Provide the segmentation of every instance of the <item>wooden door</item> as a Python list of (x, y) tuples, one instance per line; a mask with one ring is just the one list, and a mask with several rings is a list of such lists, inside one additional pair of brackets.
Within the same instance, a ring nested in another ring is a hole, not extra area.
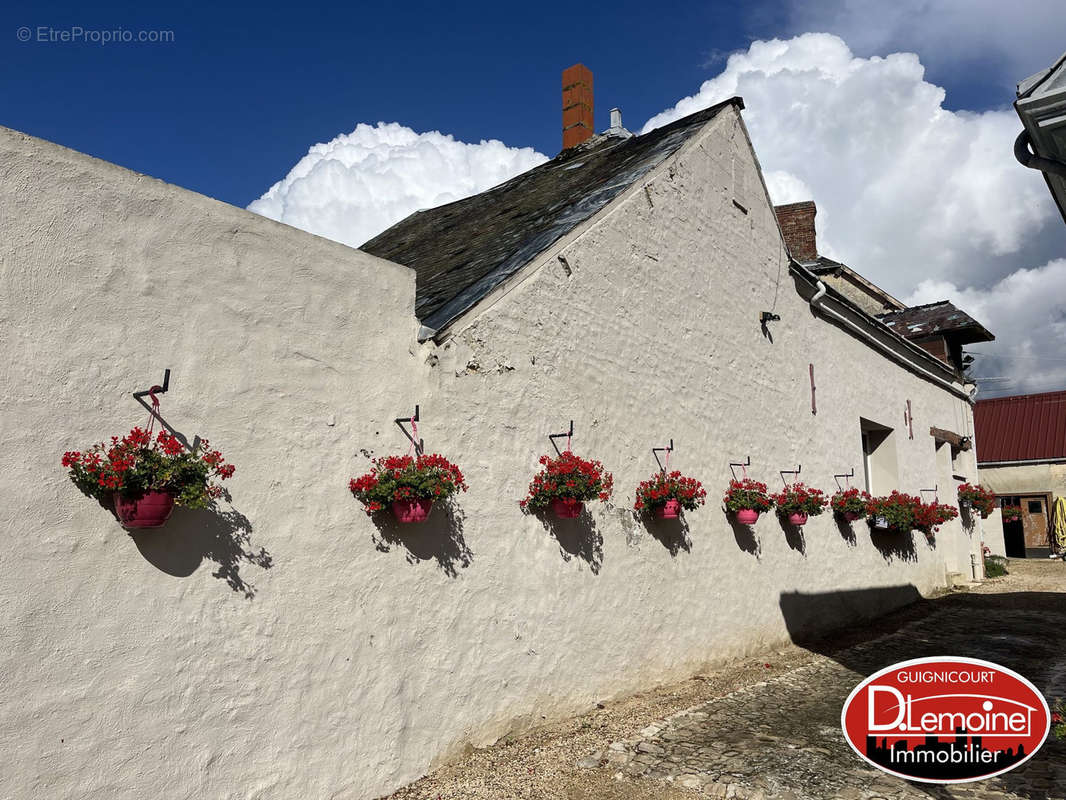
[(1026, 552), (1027, 556), (1034, 556), (1045, 555), (1050, 552), (1048, 507), (1046, 496), (1023, 496), (1019, 498), (1022, 511), (1022, 525)]

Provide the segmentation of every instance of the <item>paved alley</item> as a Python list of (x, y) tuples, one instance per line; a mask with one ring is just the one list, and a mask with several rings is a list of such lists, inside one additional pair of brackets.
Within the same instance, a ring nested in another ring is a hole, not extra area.
[(949, 786), (909, 783), (866, 766), (847, 746), (839, 726), (839, 711), (850, 690), (866, 675), (901, 660), (939, 654), (987, 659), (1018, 671), (1050, 695), (1066, 696), (1066, 565), (1059, 561), (1011, 561), (1011, 574), (972, 589), (921, 602), (860, 630), (846, 631), (833, 640), (789, 648), (700, 677), (684, 685), (662, 688), (472, 754), (392, 796), (398, 800), (511, 797), (670, 800), (683, 797), (877, 800), (895, 798), (1024, 798), (1028, 800), (1066, 799), (1066, 744), (1050, 740), (1033, 759), (1012, 772), (985, 781)]

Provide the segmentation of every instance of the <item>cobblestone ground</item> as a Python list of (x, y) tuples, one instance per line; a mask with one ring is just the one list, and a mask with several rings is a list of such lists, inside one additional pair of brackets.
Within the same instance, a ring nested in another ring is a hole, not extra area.
[(924, 601), (862, 627), (842, 632), (830, 640), (778, 649), (677, 684), (602, 705), (579, 718), (549, 725), (482, 750), (476, 750), (393, 795), (393, 800), (681, 800), (700, 797), (799, 800), (886, 800), (898, 798), (1066, 800), (1066, 744), (1050, 740), (1029, 762), (1007, 774), (976, 783), (945, 786), (905, 782), (866, 765), (847, 745), (839, 728), (839, 709), (852, 688), (866, 676), (899, 660), (938, 655), (968, 656), (997, 662), (1020, 672), (1048, 695), (1066, 696), (1066, 566), (1062, 562), (1011, 561), (1011, 574), (963, 592)]
[(992, 779), (947, 787), (907, 782), (884, 774), (860, 761), (845, 742), (839, 723), (840, 707), (860, 679), (897, 661), (928, 656), (955, 655), (989, 660), (1017, 670), (1050, 695), (1066, 696), (1066, 593), (1066, 568), (1061, 563), (1028, 565), (1028, 571), (1048, 573), (1060, 593), (991, 593), (986, 590), (941, 599), (932, 613), (905, 625), (894, 633), (816, 658), (811, 663), (647, 727), (634, 740), (613, 743), (599, 758), (604, 767), (629, 776), (663, 780), (711, 797), (768, 798), (795, 800), (901, 798), (1066, 798), (1066, 743), (1049, 740), (1033, 759), (1015, 770)]

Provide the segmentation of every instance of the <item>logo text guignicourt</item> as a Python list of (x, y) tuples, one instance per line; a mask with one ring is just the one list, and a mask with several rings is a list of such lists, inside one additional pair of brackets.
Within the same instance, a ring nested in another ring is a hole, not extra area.
[(1026, 678), (1000, 665), (967, 658), (937, 657), (898, 663), (871, 676), (854, 689), (842, 709), (841, 722), (848, 743), (866, 761), (889, 773), (912, 780), (936, 783), (957, 783), (983, 779), (1012, 769), (1030, 758), (1042, 744), (1050, 728), (1050, 713), (1045, 699)]

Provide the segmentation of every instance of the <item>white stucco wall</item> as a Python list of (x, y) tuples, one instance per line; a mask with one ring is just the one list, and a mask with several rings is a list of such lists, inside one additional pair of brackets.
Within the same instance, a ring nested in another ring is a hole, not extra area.
[[(367, 603), (395, 568), (367, 560), (374, 552), (345, 485), (355, 450), (392, 439), (389, 420), (413, 404), (414, 280), (412, 271), (221, 203), (0, 128), (0, 532), (0, 626), (6, 643), (0, 650), (0, 798), (328, 797), (345, 785), (380, 786), (411, 774), (412, 757), (399, 746), (405, 696), (391, 660), (374, 657), (372, 637), (408, 653), (413, 632), (395, 622), (410, 613), (409, 605)], [(107, 513), (65, 480), (58, 456), (148, 421), (130, 393), (161, 381), (165, 367), (172, 368), (171, 390), (160, 398), (163, 415), (179, 432), (209, 438), (237, 467), (226, 512), (245, 516), (252, 530), (241, 557), (220, 519), (178, 509), (165, 530), (128, 536)], [(259, 567), (263, 547), (274, 566)]]
[[(731, 526), (718, 506), (732, 462), (751, 455), (750, 475), (777, 487), (781, 471), (802, 464), (802, 480), (832, 491), (834, 472), (862, 472), (859, 417), (896, 427), (901, 489), (915, 493), (938, 479), (930, 426), (972, 432), (968, 405), (813, 314), (796, 291), (743, 129), (729, 110), (640, 185), (575, 232), (457, 325), (443, 344), (414, 345), (413, 276), (408, 270), (49, 144), (0, 129), (0, 386), (1, 527), (10, 544), (0, 552), (0, 623), (14, 642), (0, 654), (0, 744), (10, 768), (0, 772), (0, 796), (273, 798), (378, 796), (421, 775), (437, 760), (531, 724), (814, 629), (869, 615), (944, 584), (947, 571), (965, 571), (980, 535), (950, 523), (932, 548), (923, 537), (874, 539), (863, 524), (842, 531), (830, 516), (812, 520), (799, 538), (764, 516), (751, 533)], [(66, 481), (58, 456), (145, 419), (128, 393), (158, 381), (167, 365), (175, 371), (162, 411), (178, 430), (209, 437), (236, 465), (232, 508), (248, 519), (252, 560), (235, 556), (217, 519), (179, 510), (166, 530), (130, 537)], [(425, 445), (462, 465), (471, 487), (450, 525), (439, 512), (419, 530), (374, 525), (345, 490), (369, 456), (407, 450), (392, 419), (421, 404)], [(572, 420), (577, 454), (601, 459), (616, 474), (614, 505), (594, 504), (590, 524), (545, 524), (517, 508), (552, 433)], [(667, 525), (646, 525), (628, 512), (636, 484), (656, 467), (649, 450), (674, 438), (673, 465), (705, 482), (709, 506), (688, 516), (683, 548)], [(780, 313), (771, 344), (759, 331), (758, 312)], [(809, 363), (814, 362), (819, 414), (810, 414)], [(913, 405), (914, 439), (901, 430), (906, 399)]]

